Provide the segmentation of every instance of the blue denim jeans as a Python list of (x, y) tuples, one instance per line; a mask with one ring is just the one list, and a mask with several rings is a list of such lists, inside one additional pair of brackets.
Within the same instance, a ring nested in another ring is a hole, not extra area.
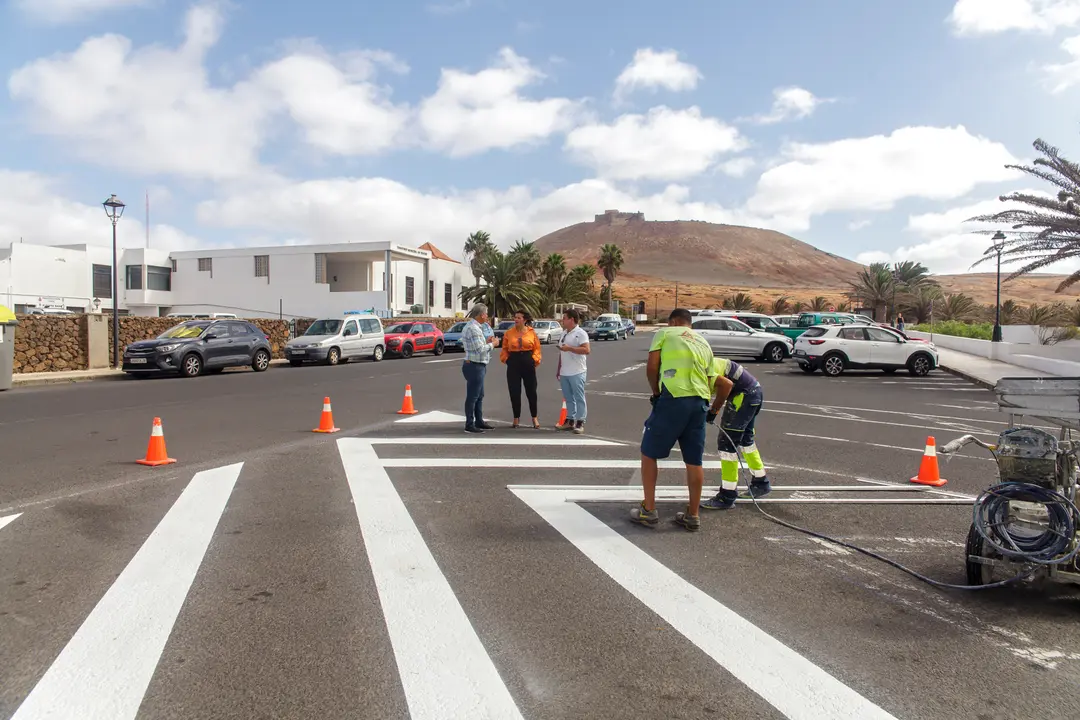
[(569, 376), (562, 376), (560, 380), (563, 396), (567, 406), (567, 420), (586, 421), (587, 409), (585, 395), (587, 372), (575, 375)]
[(487, 369), (487, 365), (478, 363), (463, 362), (462, 372), (466, 382), (465, 416), (467, 429), (484, 423), (483, 416), (484, 383)]

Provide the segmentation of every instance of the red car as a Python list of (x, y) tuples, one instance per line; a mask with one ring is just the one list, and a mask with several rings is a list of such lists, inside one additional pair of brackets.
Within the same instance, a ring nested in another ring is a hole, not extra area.
[(431, 352), (437, 356), (442, 354), (444, 350), (443, 332), (433, 324), (424, 322), (406, 322), (393, 325), (385, 329), (386, 349), (387, 354), (408, 358), (416, 352)]

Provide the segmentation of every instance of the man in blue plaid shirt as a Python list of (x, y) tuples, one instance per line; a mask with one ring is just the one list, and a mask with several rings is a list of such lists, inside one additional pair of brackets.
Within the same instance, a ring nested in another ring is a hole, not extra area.
[(469, 321), (462, 332), (461, 339), (465, 354), (462, 370), (466, 383), (465, 416), (465, 433), (478, 434), (495, 428), (484, 421), (482, 405), (484, 396), (484, 382), (493, 347), (497, 346), (499, 340), (492, 335), (485, 336), (484, 326), (488, 319), (488, 308), (482, 304), (475, 304), (468, 313)]

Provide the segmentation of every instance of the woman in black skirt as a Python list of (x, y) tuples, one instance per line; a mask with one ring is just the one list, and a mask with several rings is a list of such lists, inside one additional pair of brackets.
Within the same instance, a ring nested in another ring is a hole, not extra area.
[(514, 416), (513, 428), (519, 427), (521, 411), (521, 392), (523, 384), (528, 402), (534, 428), (540, 429), (537, 407), (537, 382), (536, 369), (541, 361), (541, 344), (531, 325), (532, 317), (526, 311), (519, 311), (514, 314), (515, 325), (506, 331), (502, 340), (501, 360), (507, 367), (507, 382)]

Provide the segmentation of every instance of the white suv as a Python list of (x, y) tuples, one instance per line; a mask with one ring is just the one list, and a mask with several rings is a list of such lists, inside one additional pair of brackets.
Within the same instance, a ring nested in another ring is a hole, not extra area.
[(832, 377), (838, 376), (847, 369), (879, 369), (888, 374), (905, 367), (913, 376), (924, 376), (938, 366), (938, 354), (932, 344), (908, 341), (898, 334), (880, 327), (859, 325), (830, 325), (811, 327), (795, 340), (793, 356), (804, 372), (811, 374), (820, 368), (825, 375)]

